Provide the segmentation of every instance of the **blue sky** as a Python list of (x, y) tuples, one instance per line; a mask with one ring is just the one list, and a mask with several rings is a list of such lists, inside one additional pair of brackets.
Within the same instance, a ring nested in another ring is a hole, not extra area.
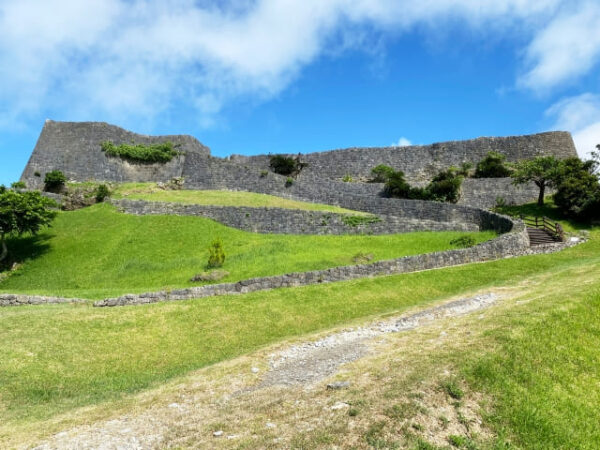
[(515, 135), (558, 129), (572, 131), (581, 156), (590, 151), (600, 140), (600, 0), (429, 0), (413, 1), (393, 0), (239, 0), (215, 2), (184, 0), (0, 0), (0, 139), (0, 184), (17, 180), (26, 163), (45, 119), (106, 121), (146, 134), (191, 134), (210, 147), (214, 155), (317, 151), (344, 147), (419, 144), (492, 135)]

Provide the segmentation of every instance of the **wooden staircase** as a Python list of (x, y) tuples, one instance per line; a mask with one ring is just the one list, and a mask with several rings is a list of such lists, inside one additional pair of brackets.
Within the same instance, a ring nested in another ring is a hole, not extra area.
[(565, 240), (564, 236), (564, 232), (560, 224), (552, 221), (545, 217), (536, 217), (520, 216), (526, 226), (530, 242), (530, 246), (535, 246), (559, 242), (563, 242)]

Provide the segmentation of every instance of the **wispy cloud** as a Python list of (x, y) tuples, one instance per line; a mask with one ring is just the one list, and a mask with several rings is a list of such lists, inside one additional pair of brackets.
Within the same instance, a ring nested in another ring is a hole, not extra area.
[(556, 129), (568, 130), (572, 132), (574, 141), (581, 158), (589, 158), (591, 153), (600, 142), (600, 95), (596, 95), (591, 93), (586, 93), (578, 96), (565, 98), (553, 105), (546, 111), (546, 115), (554, 120), (552, 127)]
[[(526, 52), (528, 68), (521, 80), (521, 85), (535, 89), (538, 85), (551, 86), (590, 70), (597, 58), (600, 44), (597, 3), (567, 0), (497, 0), (485, 3), (473, 0), (433, 0), (417, 2), (410, 0), (235, 0), (218, 4), (189, 0), (42, 0), (0, 1), (0, 106), (0, 123), (11, 126), (52, 106), (79, 117), (148, 117), (165, 113), (181, 103), (196, 111), (199, 124), (210, 125), (225, 105), (241, 97), (268, 99), (277, 95), (293, 81), (304, 67), (322, 55), (370, 45), (372, 32), (361, 34), (362, 29), (375, 30), (375, 34), (397, 35), (419, 26), (440, 30), (447, 23), (462, 23), (482, 33), (523, 26), (533, 38)], [(584, 5), (586, 9), (560, 16), (563, 4)], [(580, 62), (563, 64), (572, 46)], [(349, 28), (361, 39), (347, 39)], [(570, 36), (564, 42), (559, 36)]]

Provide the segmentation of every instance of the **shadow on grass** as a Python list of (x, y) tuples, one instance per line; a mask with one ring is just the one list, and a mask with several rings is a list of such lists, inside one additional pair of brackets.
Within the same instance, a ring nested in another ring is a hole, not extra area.
[(28, 260), (36, 259), (48, 252), (50, 248), (49, 240), (53, 237), (52, 233), (47, 231), (36, 235), (26, 235), (7, 239), (8, 254), (6, 259), (0, 263), (0, 272), (10, 270), (14, 264), (21, 264)]

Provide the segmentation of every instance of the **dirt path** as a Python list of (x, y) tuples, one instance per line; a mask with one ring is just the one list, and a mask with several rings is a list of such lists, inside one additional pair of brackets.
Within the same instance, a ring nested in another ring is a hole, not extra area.
[[(249, 396), (256, 392), (276, 386), (290, 387), (297, 386), (310, 386), (335, 374), (343, 364), (357, 360), (369, 353), (369, 341), (383, 334), (401, 332), (424, 326), (441, 319), (459, 316), (487, 308), (499, 300), (499, 296), (493, 293), (460, 299), (415, 313), (361, 327), (338, 332), (316, 341), (307, 342), (293, 346), (271, 355), (268, 362), (269, 369), (256, 385), (231, 389), (229, 398)], [(198, 410), (195, 399), (180, 395), (167, 406), (149, 408), (136, 414), (126, 415), (110, 420), (61, 432), (34, 448), (41, 450), (58, 449), (147, 449), (165, 446), (164, 438), (173, 427), (180, 426), (186, 421), (193, 420), (197, 421), (210, 420), (210, 409)], [(223, 439), (235, 439), (235, 436), (222, 436)]]

